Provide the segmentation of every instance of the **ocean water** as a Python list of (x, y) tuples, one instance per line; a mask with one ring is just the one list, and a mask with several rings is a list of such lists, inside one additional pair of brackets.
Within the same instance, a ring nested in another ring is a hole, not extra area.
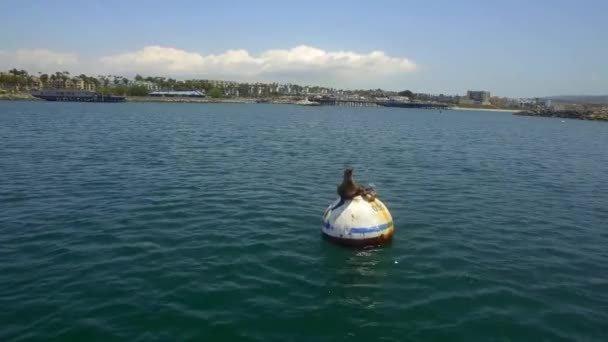
[[(336, 107), (304, 107), (281, 105), (123, 103), (115, 104), (0, 102), (0, 341), (372, 341), (595, 341), (608, 339), (608, 123), (512, 116), (508, 113)], [(344, 165), (353, 165), (357, 180), (373, 184), (394, 218), (396, 229), (393, 244), (379, 248), (353, 249), (337, 246), (320, 238), (321, 215), (333, 199)]]

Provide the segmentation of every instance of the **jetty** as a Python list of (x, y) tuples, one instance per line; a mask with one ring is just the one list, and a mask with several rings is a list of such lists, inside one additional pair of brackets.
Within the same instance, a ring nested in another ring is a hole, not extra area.
[(584, 110), (554, 110), (550, 109), (530, 110), (522, 111), (514, 113), (514, 115), (526, 116), (545, 117), (565, 118), (570, 119), (588, 120), (599, 121), (608, 121), (608, 108), (598, 108), (591, 110), (590, 109)]
[(344, 99), (333, 97), (323, 97), (319, 98), (315, 97), (309, 97), (309, 100), (316, 102), (322, 105), (344, 106), (359, 107), (374, 107), (378, 106), (377, 102), (372, 100), (358, 99)]
[(449, 104), (430, 102), (404, 102), (389, 100), (387, 101), (378, 102), (379, 105), (386, 107), (408, 108), (429, 109), (449, 109)]
[(344, 106), (359, 107), (390, 107), (407, 108), (430, 109), (449, 109), (449, 105), (441, 103), (427, 102), (405, 102), (390, 100), (381, 101), (364, 99), (349, 99), (333, 97), (309, 97), (309, 100), (316, 102), (322, 105)]
[(86, 91), (65, 89), (60, 89), (58, 90), (47, 90), (31, 91), (31, 96), (47, 101), (68, 102), (124, 102), (126, 97), (120, 96), (106, 95), (90, 91)]

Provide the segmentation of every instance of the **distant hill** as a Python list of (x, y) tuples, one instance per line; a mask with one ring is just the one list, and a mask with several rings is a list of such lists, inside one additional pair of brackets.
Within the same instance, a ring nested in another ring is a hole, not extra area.
[(584, 104), (608, 104), (608, 95), (561, 95), (563, 96), (558, 96), (546, 97), (550, 99), (555, 102), (573, 103)]

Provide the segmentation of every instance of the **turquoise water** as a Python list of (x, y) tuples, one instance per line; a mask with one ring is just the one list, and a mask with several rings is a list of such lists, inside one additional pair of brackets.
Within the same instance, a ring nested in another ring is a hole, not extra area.
[[(311, 108), (285, 105), (142, 104), (111, 104), (0, 102), (0, 341), (168, 341), (185, 340), (212, 341), (461, 340), (535, 341), (606, 340), (608, 329), (608, 123), (521, 117), (503, 113), (336, 107)], [(357, 179), (373, 184), (395, 220), (396, 232), (392, 245), (383, 248), (349, 249), (331, 244), (320, 237), (321, 215), (333, 199), (344, 165), (354, 165)]]

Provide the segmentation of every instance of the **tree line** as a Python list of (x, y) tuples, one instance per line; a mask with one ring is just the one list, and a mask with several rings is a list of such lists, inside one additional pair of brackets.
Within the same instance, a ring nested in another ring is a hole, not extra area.
[[(297, 84), (283, 85), (276, 83), (237, 83), (231, 84), (225, 88), (213, 81), (201, 79), (179, 80), (170, 77), (148, 76), (136, 75), (133, 80), (119, 75), (99, 75), (95, 77), (84, 74), (72, 75), (67, 71), (58, 71), (54, 73), (38, 73), (38, 75), (31, 75), (27, 71), (14, 68), (0, 74), (0, 88), (19, 91), (24, 91), (34, 88), (39, 80), (43, 88), (53, 88), (56, 81), (81, 80), (95, 88), (97, 92), (110, 95), (135, 96), (146, 96), (150, 91), (149, 85), (154, 85), (154, 89), (180, 91), (203, 90), (213, 97), (221, 97), (225, 95), (248, 97), (273, 97), (287, 94), (303, 94), (307, 88), (308, 93), (321, 93), (329, 88), (317, 86), (305, 87)], [(371, 97), (396, 95), (394, 92), (386, 92), (381, 89), (369, 90), (362, 90), (343, 91), (343, 95), (357, 95)], [(397, 93), (412, 99), (422, 99), (425, 94), (415, 94), (408, 90)], [(289, 87), (289, 92), (284, 88)]]

